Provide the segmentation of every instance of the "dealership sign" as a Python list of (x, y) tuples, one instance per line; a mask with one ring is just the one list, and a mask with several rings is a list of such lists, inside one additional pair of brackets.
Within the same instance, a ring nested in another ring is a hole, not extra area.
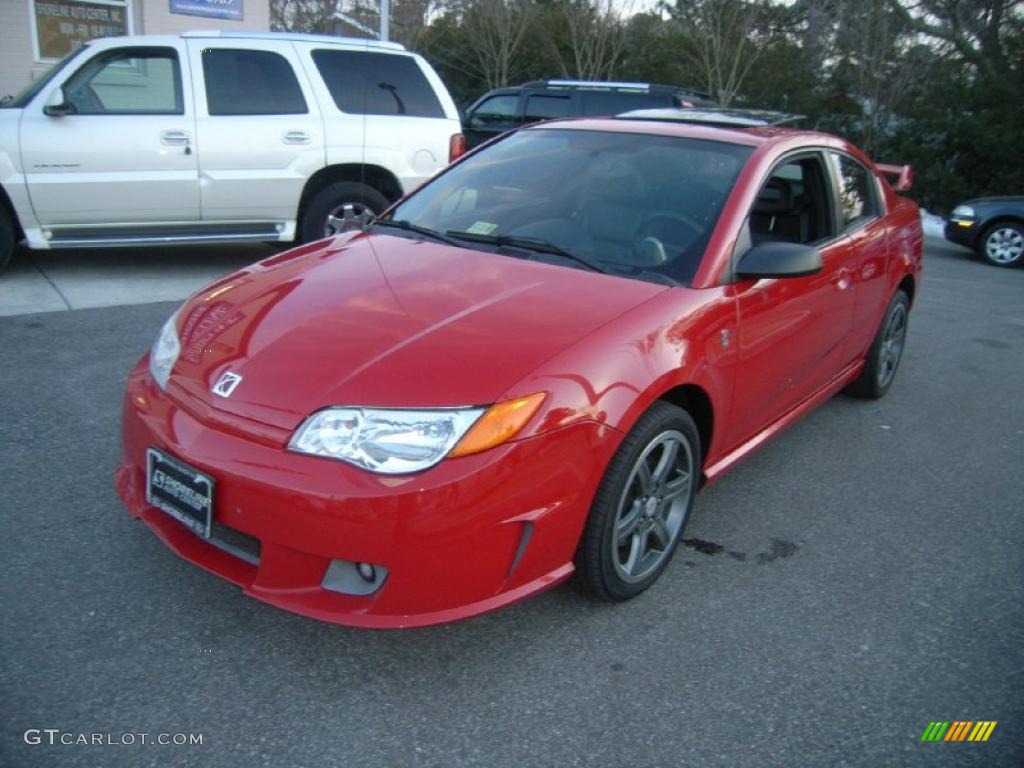
[(170, 9), (171, 13), (209, 17), (233, 20), (243, 20), (243, 0), (170, 0)]

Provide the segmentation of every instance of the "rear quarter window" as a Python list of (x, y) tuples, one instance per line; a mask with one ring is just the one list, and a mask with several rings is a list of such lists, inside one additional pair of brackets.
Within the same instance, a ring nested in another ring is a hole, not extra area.
[(583, 116), (611, 116), (632, 110), (673, 106), (669, 96), (660, 97), (655, 94), (647, 93), (613, 92), (583, 92)]
[(339, 110), (353, 114), (380, 115), (445, 118), (445, 113), (433, 89), (415, 60), (411, 56), (369, 52), (320, 49), (312, 51), (312, 58), (331, 96)]

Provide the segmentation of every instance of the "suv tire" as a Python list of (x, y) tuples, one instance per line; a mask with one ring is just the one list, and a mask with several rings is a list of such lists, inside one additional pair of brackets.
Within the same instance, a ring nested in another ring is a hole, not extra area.
[(0, 272), (6, 269), (12, 261), (15, 247), (15, 228), (10, 216), (4, 207), (0, 204)]
[(337, 182), (329, 185), (315, 194), (305, 207), (299, 226), (299, 241), (309, 242), (333, 236), (342, 232), (365, 225), (390, 206), (389, 202), (379, 191), (365, 184), (357, 182)]

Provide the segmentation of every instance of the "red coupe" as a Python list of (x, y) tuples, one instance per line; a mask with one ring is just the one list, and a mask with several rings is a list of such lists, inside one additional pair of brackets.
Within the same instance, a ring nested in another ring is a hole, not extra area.
[(876, 166), (855, 147), (831, 135), (781, 128), (726, 113), (664, 110), (607, 119), (556, 121), (513, 132), (470, 154), (362, 229), (291, 250), (236, 273), (194, 295), (167, 321), (153, 347), (129, 375), (123, 415), (124, 456), (115, 481), (124, 504), (180, 556), (242, 587), (246, 594), (304, 616), (361, 627), (407, 627), (457, 620), (513, 603), (575, 575), (584, 589), (602, 600), (623, 601), (645, 590), (664, 572), (682, 536), (696, 493), (772, 436), (842, 389), (874, 399), (888, 391), (898, 366), (923, 259), (918, 206), (894, 193), (909, 186), (909, 168)]

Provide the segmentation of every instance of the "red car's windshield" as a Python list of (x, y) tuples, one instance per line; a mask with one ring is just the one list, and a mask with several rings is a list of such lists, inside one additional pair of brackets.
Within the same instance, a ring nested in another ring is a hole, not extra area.
[(474, 155), (422, 188), (393, 212), (391, 220), (423, 227), (474, 243), (540, 242), (585, 260), (613, 274), (642, 277), (661, 276), (685, 285), (692, 280), (727, 196), (752, 149), (742, 145), (657, 135), (552, 128), (519, 131)]

